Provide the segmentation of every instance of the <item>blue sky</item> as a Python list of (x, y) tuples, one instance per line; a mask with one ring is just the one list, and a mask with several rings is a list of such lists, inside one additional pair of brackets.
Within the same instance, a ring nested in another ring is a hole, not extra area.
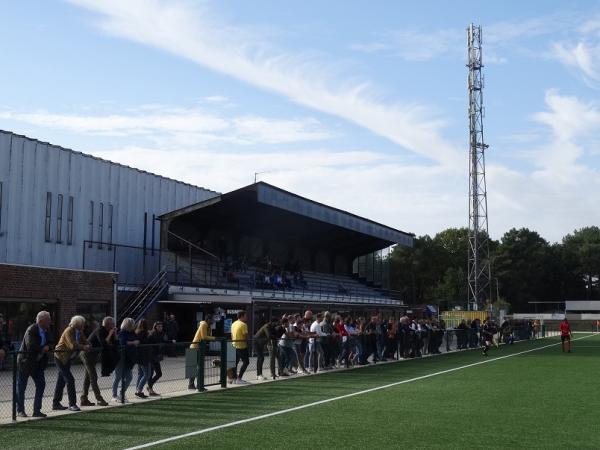
[(0, 20), (0, 48), (4, 62), (0, 77), (0, 127), (222, 192), (251, 183), (256, 171), (263, 180), (304, 195), (420, 235), (467, 224), (468, 160), (467, 148), (466, 27), (471, 21), (483, 26), (487, 156), (490, 233), (497, 239), (511, 227), (530, 227), (552, 242), (575, 229), (599, 223), (600, 156), (598, 90), (600, 86), (600, 1), (549, 1), (457, 2), (330, 1), (326, 2), (105, 0), (39, 1), (5, 2)]

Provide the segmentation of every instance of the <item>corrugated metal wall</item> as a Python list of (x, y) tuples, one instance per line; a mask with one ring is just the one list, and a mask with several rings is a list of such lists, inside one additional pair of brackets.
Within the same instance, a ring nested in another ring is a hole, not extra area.
[[(152, 247), (152, 217), (216, 196), (216, 192), (193, 186), (15, 134), (0, 130), (0, 262), (77, 269), (82, 268), (83, 242), (92, 236), (94, 240), (109, 241), (112, 226), (112, 243), (139, 246), (144, 245), (144, 220), (146, 216), (146, 247)], [(70, 196), (73, 204), (72, 239), (69, 243), (69, 210)], [(154, 226), (154, 243), (159, 246), (159, 223)], [(62, 195), (62, 213), (58, 212)], [(86, 261), (86, 268), (90, 269), (90, 261)], [(109, 217), (112, 208), (112, 224)]]

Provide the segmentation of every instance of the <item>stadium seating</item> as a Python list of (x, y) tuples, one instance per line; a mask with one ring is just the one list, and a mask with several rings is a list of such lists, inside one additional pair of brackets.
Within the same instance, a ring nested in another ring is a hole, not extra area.
[(167, 270), (169, 274), (169, 283), (174, 284), (219, 288), (223, 289), (252, 291), (261, 290), (259, 291), (288, 292), (293, 291), (307, 295), (344, 297), (349, 299), (368, 298), (380, 299), (389, 298), (377, 290), (362, 283), (358, 280), (348, 275), (332, 274), (309, 271), (302, 272), (307, 287), (292, 283), (292, 288), (280, 289), (267, 288), (258, 281), (263, 275), (262, 269), (250, 266), (245, 271), (235, 270), (225, 271), (223, 263), (202, 258), (193, 258), (191, 266), (189, 258), (180, 254), (175, 265), (175, 259), (171, 259), (170, 266)]

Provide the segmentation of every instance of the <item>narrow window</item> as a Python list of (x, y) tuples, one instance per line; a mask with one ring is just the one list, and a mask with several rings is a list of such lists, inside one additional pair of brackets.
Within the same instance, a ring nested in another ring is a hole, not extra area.
[(62, 229), (63, 207), (63, 196), (62, 194), (58, 194), (57, 201), (57, 219), (56, 242), (58, 243), (62, 243)]
[(156, 217), (154, 213), (152, 216), (152, 225), (151, 230), (152, 228), (151, 246), (152, 246), (151, 250), (151, 254), (154, 255), (155, 241), (155, 225)]
[(91, 248), (93, 244), (93, 237), (94, 207), (94, 202), (90, 200), (90, 204), (89, 225), (89, 240), (88, 247)]
[(73, 241), (73, 207), (74, 200), (73, 196), (69, 196), (68, 207), (68, 213), (67, 234), (67, 245), (72, 245)]
[(2, 207), (3, 189), (3, 185), (1, 181), (0, 183), (0, 233), (1, 235), (2, 215)]
[(143, 242), (143, 252), (145, 256), (147, 253), (147, 218), (148, 214), (146, 211), (144, 214)]
[(99, 243), (98, 244), (98, 248), (100, 249), (102, 248), (103, 236), (103, 203), (99, 203), (99, 213), (98, 226), (99, 232), (98, 239)]
[(112, 237), (113, 225), (112, 227), (113, 219), (113, 205), (109, 203), (108, 208), (108, 241), (109, 247), (108, 245), (108, 250), (112, 250)]
[(52, 193), (47, 191), (46, 206), (45, 229), (45, 241), (47, 242), (51, 242), (51, 215), (52, 197)]

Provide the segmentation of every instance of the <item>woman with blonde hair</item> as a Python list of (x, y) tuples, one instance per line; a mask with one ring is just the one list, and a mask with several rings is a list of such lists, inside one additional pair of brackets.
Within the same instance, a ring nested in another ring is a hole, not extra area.
[[(140, 342), (134, 332), (135, 328), (135, 321), (131, 318), (126, 318), (122, 321), (120, 330), (117, 337), (120, 349), (120, 359), (114, 373), (115, 374), (112, 388), (113, 402), (118, 403), (127, 403), (125, 393), (132, 380), (132, 370), (136, 362), (137, 347)], [(119, 384), (121, 387), (120, 396), (118, 396)]]
[(59, 375), (57, 379), (53, 400), (53, 410), (63, 410), (68, 409), (60, 403), (62, 399), (65, 386), (66, 384), (69, 403), (69, 411), (79, 411), (80, 409), (76, 403), (76, 398), (75, 381), (71, 371), (71, 364), (73, 359), (82, 351), (89, 352), (90, 346), (83, 332), (86, 321), (84, 317), (80, 316), (73, 316), (69, 324), (63, 332), (55, 349), (54, 356)]

